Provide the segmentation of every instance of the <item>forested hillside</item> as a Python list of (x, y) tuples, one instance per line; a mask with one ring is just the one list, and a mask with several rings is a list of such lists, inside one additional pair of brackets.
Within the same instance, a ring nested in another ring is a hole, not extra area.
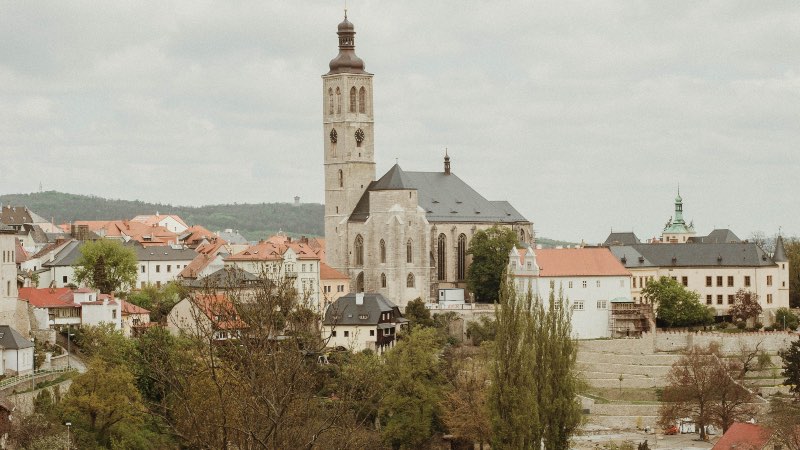
[(53, 218), (57, 224), (79, 220), (129, 219), (137, 215), (161, 213), (178, 215), (190, 225), (201, 225), (212, 231), (217, 231), (229, 228), (237, 230), (250, 240), (264, 238), (280, 230), (296, 235), (319, 236), (324, 234), (323, 222), (324, 208), (322, 204), (304, 204), (296, 205), (285, 203), (238, 204), (226, 204), (191, 207), (135, 201), (106, 199), (101, 197), (70, 194), (52, 191), (37, 193), (0, 195), (0, 203), (7, 205), (26, 206), (32, 211), (49, 220)]

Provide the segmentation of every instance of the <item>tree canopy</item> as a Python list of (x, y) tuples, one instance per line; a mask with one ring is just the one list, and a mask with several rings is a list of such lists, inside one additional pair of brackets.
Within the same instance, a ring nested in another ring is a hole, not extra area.
[(75, 270), (75, 278), (79, 283), (83, 282), (105, 294), (134, 287), (137, 279), (137, 270), (138, 260), (134, 250), (125, 246), (119, 241), (107, 239), (101, 239), (96, 241), (85, 241), (81, 247), (81, 254), (73, 266)]
[(467, 281), (468, 289), (473, 292), (477, 301), (484, 302), (493, 302), (498, 299), (498, 294), (500, 290), (502, 275), (508, 263), (508, 255), (513, 246), (518, 244), (518, 236), (512, 229), (496, 226), (476, 232), (471, 241), (468, 254), (472, 255), (472, 262), (467, 271)]
[(786, 255), (788, 259), (789, 283), (790, 307), (795, 308), (800, 307), (800, 239), (795, 237), (784, 240), (784, 247)]
[(734, 297), (734, 304), (730, 306), (729, 313), (735, 321), (746, 321), (750, 319), (756, 319), (762, 311), (762, 308), (759, 302), (759, 298), (758, 294), (742, 288), (740, 288), (736, 293)]
[(710, 324), (713, 320), (714, 315), (712, 309), (700, 303), (699, 296), (696, 292), (688, 290), (682, 285), (671, 278), (663, 276), (659, 279), (649, 282), (642, 292), (645, 299), (656, 306), (657, 318), (669, 327), (677, 326), (678, 327)]

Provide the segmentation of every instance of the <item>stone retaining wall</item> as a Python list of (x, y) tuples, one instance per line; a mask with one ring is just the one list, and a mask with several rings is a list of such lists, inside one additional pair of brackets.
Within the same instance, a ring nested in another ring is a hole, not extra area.
[(707, 346), (713, 342), (719, 343), (721, 350), (724, 354), (734, 354), (738, 352), (743, 344), (751, 348), (760, 343), (760, 348), (766, 352), (774, 354), (787, 347), (794, 341), (798, 339), (798, 333), (781, 331), (765, 332), (725, 333), (715, 332), (662, 331), (643, 333), (641, 338), (594, 340), (580, 341), (581, 349), (591, 352), (599, 352), (623, 355), (651, 355), (660, 352), (681, 352), (693, 346)]
[(595, 403), (591, 409), (591, 414), (618, 416), (658, 416), (659, 404), (648, 405), (626, 404), (600, 403)]

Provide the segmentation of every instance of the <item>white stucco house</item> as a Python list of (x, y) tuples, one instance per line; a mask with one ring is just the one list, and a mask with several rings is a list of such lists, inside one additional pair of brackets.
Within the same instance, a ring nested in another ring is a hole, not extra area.
[(25, 337), (8, 325), (0, 325), (0, 351), (2, 351), (2, 372), (7, 375), (21, 375), (31, 373), (34, 369), (34, 343), (29, 339)]
[(354, 352), (368, 349), (380, 354), (395, 346), (397, 331), (407, 324), (407, 320), (403, 318), (397, 306), (378, 293), (350, 293), (339, 298), (327, 307), (324, 318), (322, 332), (322, 338), (328, 340), (327, 347), (338, 348), (344, 348)]
[(547, 301), (552, 290), (558, 299), (560, 291), (567, 301), (572, 313), (572, 333), (575, 338), (582, 339), (604, 338), (612, 335), (611, 301), (630, 301), (630, 273), (614, 256), (607, 248), (534, 249), (528, 246), (522, 249), (513, 248), (509, 255), (508, 273), (513, 279), (518, 292), (524, 293), (529, 291)]

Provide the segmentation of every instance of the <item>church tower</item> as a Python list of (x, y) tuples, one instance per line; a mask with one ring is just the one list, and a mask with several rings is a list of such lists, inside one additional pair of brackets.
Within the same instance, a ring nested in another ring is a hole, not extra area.
[(327, 264), (341, 271), (348, 266), (347, 258), (349, 254), (347, 232), (347, 220), (369, 184), (375, 180), (373, 98), (372, 75), (364, 70), (364, 62), (355, 55), (354, 26), (347, 20), (346, 10), (344, 19), (338, 26), (339, 53), (329, 64), (329, 72), (322, 76), (323, 86), (324, 167), (325, 175), (325, 231)]

